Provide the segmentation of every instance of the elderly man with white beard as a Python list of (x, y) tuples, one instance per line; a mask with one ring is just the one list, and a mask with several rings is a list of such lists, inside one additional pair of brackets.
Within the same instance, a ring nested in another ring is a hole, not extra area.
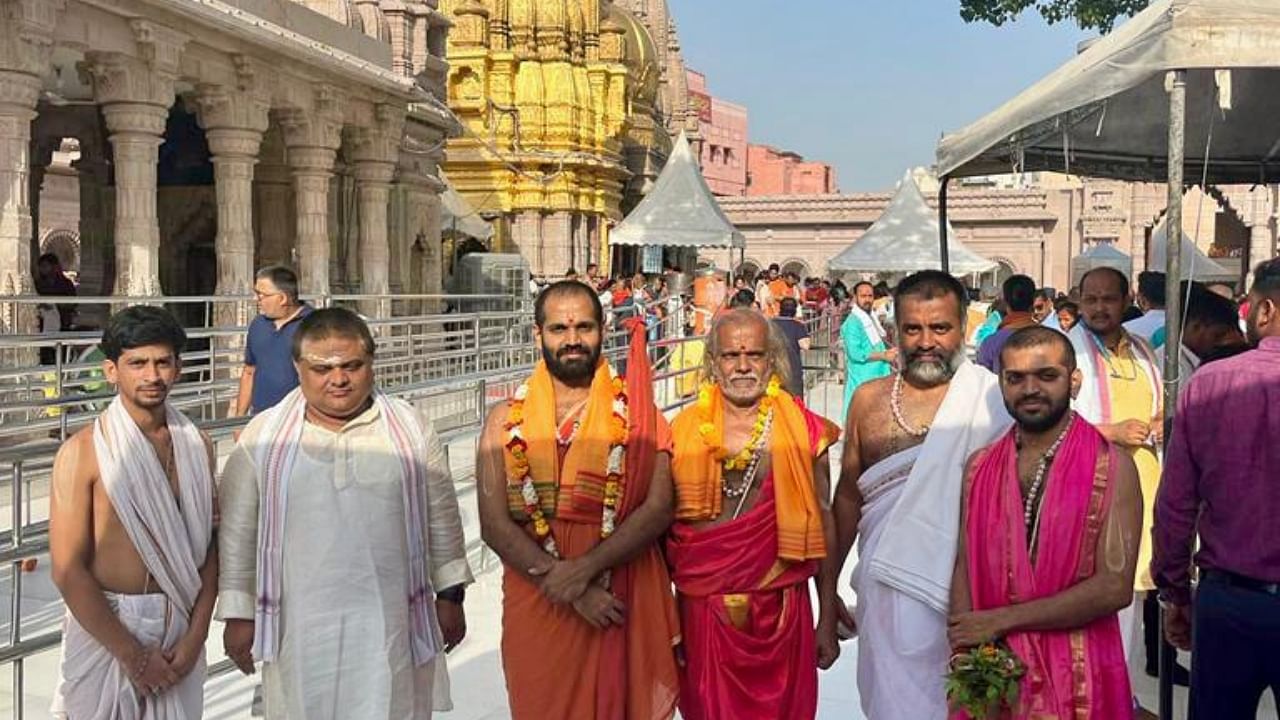
[[(950, 652), (947, 630), (951, 578), (957, 545), (963, 473), (968, 456), (1000, 435), (1010, 424), (995, 374), (966, 360), (964, 347), (967, 294), (956, 278), (938, 271), (923, 271), (907, 277), (895, 291), (897, 339), (901, 371), (858, 387), (848, 410), (841, 474), (834, 502), (837, 531), (836, 563), (842, 563), (857, 539), (859, 560), (851, 578), (857, 598), (856, 625), (859, 630), (858, 684), (864, 713), (873, 720), (889, 718), (940, 719), (948, 717), (943, 684)], [(855, 626), (845, 612), (844, 624)]]

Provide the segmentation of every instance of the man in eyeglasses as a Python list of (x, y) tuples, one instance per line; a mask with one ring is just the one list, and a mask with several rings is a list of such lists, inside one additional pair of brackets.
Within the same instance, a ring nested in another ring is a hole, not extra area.
[(313, 309), (298, 299), (298, 278), (294, 271), (284, 266), (274, 265), (260, 269), (255, 275), (254, 294), (260, 315), (251, 322), (247, 334), (244, 366), (239, 385), (239, 390), (232, 415), (237, 416), (261, 412), (275, 405), (300, 384), (291, 351), (293, 337), (299, 324)]
[[(1131, 304), (1131, 289), (1128, 277), (1114, 268), (1100, 267), (1085, 273), (1080, 282), (1080, 321), (1069, 334), (1076, 353), (1083, 379), (1073, 402), (1074, 409), (1084, 419), (1095, 425), (1107, 440), (1128, 451), (1137, 467), (1143, 498), (1143, 525), (1140, 537), (1138, 571), (1134, 588), (1137, 595), (1154, 589), (1148, 568), (1151, 557), (1152, 508), (1160, 476), (1160, 466), (1157, 450), (1163, 438), (1162, 378), (1160, 365), (1150, 344), (1140, 336), (1127, 331), (1122, 323), (1125, 308)], [(1134, 614), (1141, 602), (1119, 614), (1126, 655), (1130, 653), (1139, 623)]]

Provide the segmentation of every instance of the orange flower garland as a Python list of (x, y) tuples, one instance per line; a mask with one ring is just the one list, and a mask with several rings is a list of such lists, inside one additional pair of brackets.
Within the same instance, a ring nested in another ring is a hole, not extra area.
[[(527, 455), (528, 444), (523, 435), (524, 405), (528, 390), (527, 384), (522, 384), (514, 394), (504, 427), (508, 434), (508, 441), (505, 446), (512, 459), (513, 475), (508, 482), (519, 486), (525, 512), (531, 522), (536, 537), (546, 552), (559, 559), (559, 550), (535, 488)], [(618, 506), (624, 491), (625, 446), (628, 430), (627, 397), (623, 380), (614, 374), (611, 367), (613, 398), (610, 422), (611, 442), (603, 494), (601, 535), (602, 539), (610, 536), (616, 528)]]

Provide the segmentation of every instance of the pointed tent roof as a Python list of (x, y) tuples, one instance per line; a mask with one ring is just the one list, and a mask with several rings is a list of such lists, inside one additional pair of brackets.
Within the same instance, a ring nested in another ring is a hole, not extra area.
[[(939, 217), (928, 205), (909, 170), (904, 176), (886, 210), (861, 237), (829, 261), (828, 268), (834, 271), (891, 272), (910, 272), (941, 267), (939, 240)], [(954, 230), (948, 225), (949, 262), (952, 274), (961, 275), (989, 271), (997, 267), (995, 263), (975, 253), (956, 240)]]
[[(1234, 282), (1239, 279), (1238, 274), (1230, 271), (1204, 254), (1184, 231), (1182, 235), (1181, 258), (1181, 280), (1193, 280), (1205, 282)], [(1163, 221), (1153, 230), (1150, 243), (1150, 256), (1148, 268), (1163, 271), (1166, 266), (1167, 223)]]
[(1100, 242), (1095, 244), (1086, 251), (1071, 260), (1072, 285), (1076, 286), (1085, 273), (1093, 269), (1101, 267), (1109, 267), (1119, 270), (1127, 277), (1132, 275), (1133, 262), (1131, 257), (1108, 243)]
[(728, 219), (710, 191), (683, 132), (678, 139), (666, 164), (651, 190), (621, 223), (609, 233), (610, 245), (650, 246), (745, 247), (745, 238)]

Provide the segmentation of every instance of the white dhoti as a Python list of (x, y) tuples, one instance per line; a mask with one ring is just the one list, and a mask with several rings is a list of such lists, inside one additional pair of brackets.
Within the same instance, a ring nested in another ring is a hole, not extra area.
[[(851, 576), (851, 584), (857, 596), (855, 615), (858, 627), (858, 687), (864, 714), (872, 720), (903, 718), (926, 720), (947, 717), (943, 684), (950, 652), (946, 632), (946, 616), (920, 601), (877, 580), (870, 574), (868, 563), (859, 561)], [(859, 480), (859, 489), (864, 501), (859, 530), (858, 554), (861, 559), (875, 554), (883, 537), (889, 515), (897, 503), (921, 448), (916, 447), (887, 458), (866, 471)]]
[[(155, 696), (140, 695), (115, 658), (68, 614), (65, 622), (59, 680), (51, 711), (54, 718), (129, 720), (188, 720), (201, 717), (206, 663), (203, 654), (190, 674), (176, 685)], [(170, 648), (181, 638), (189, 626), (184, 613), (174, 613), (165, 594), (157, 593), (145, 595), (107, 594), (107, 599), (123, 626), (143, 645)]]
[(969, 456), (998, 437), (1012, 423), (1003, 405), (995, 375), (967, 361), (956, 372), (923, 444), (888, 457), (866, 470), (857, 482), (863, 502), (859, 531), (859, 561), (850, 580), (857, 597), (856, 614), (859, 636), (858, 682), (863, 711), (870, 720), (946, 720), (948, 713), (944, 685), (950, 651), (947, 635), (950, 583), (954, 568), (964, 467)]

